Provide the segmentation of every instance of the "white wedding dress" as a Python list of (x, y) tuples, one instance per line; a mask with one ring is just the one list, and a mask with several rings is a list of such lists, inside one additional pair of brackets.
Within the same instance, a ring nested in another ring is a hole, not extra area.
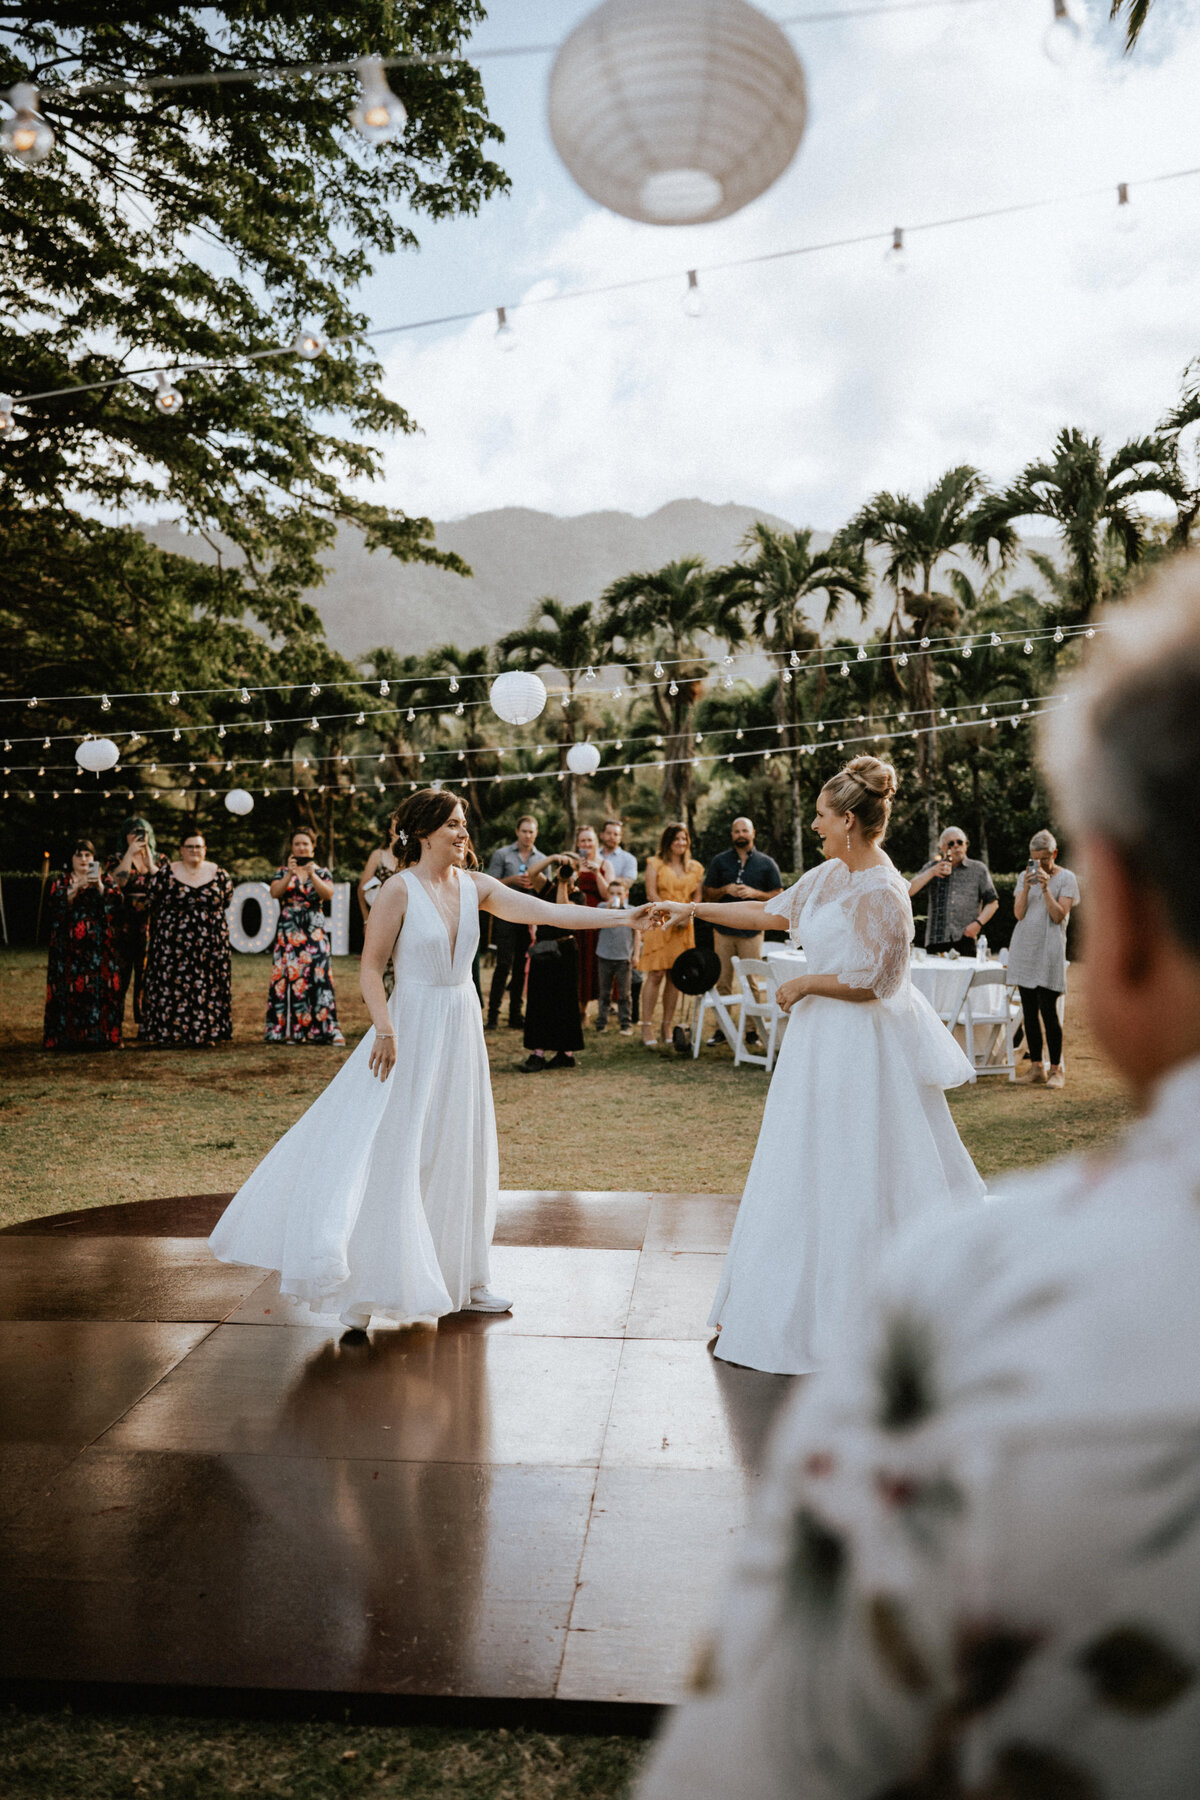
[(459, 873), (460, 918), (452, 956), (448, 931), (430, 894), (411, 869), (400, 874), (408, 889), (408, 910), (392, 956), (396, 978), (388, 1009), (396, 1035), (396, 1064), (383, 1083), (369, 1071), (373, 1029), (310, 1108), (274, 1147), (233, 1199), (211, 1236), (212, 1251), (224, 1262), (279, 1270), (281, 1292), (300, 1297), (317, 1312), (373, 1315), (404, 1323), (435, 1320), (467, 1305), (473, 1288), (487, 1287), (498, 1192), (498, 1152), (489, 1070), (478, 999), (470, 976), (479, 936), (477, 888), (469, 875)]
[(871, 1274), (882, 1238), (910, 1218), (974, 1205), (984, 1198), (985, 1187), (959, 1137), (942, 1090), (973, 1079), (968, 1060), (908, 975), (913, 919), (905, 882), (891, 864), (852, 873), (841, 859), (829, 859), (769, 903), (771, 913), (789, 918), (791, 941), (803, 944), (810, 974), (835, 974), (849, 987), (874, 989), (872, 1003), (806, 996), (792, 1010), (771, 1083), (758, 1140), (709, 1324), (722, 1327), (714, 1353), (724, 1360), (775, 1373), (803, 1374), (821, 1367), (835, 1354)]

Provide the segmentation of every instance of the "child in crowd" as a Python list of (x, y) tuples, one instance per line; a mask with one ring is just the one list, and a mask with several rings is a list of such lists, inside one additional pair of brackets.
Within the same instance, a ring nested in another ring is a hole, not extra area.
[[(602, 928), (597, 934), (597, 970), (598, 1006), (596, 1032), (605, 1031), (614, 980), (617, 986), (618, 1023), (621, 1035), (632, 1036), (631, 985), (633, 965), (636, 961), (640, 947), (640, 933), (629, 925)], [(608, 908), (620, 909), (628, 904), (628, 883), (615, 878), (609, 885)]]

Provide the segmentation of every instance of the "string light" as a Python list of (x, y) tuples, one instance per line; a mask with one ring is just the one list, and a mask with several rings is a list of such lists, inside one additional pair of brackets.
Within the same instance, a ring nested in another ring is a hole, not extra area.
[(248, 704), (250, 701), (250, 695), (246, 687), (242, 686), (239, 697), (242, 704)]
[(167, 416), (177, 413), (182, 408), (183, 398), (179, 391), (171, 385), (169, 378), (164, 371), (160, 370), (154, 374), (157, 390), (155, 397), (155, 405), (159, 412)]
[(665, 671), (661, 661), (656, 661), (654, 665), (653, 672), (654, 677), (657, 681), (663, 679)]
[(180, 702), (178, 691), (172, 689), (169, 699), (169, 703), (173, 706), (177, 706)]
[(360, 726), (364, 725), (365, 721), (365, 714), (361, 709), (356, 716), (356, 724)]
[(385, 679), (381, 679), (378, 686), (378, 690), (380, 697), (388, 697), (390, 690), (389, 682)]
[(497, 348), (504, 352), (510, 352), (517, 347), (516, 335), (508, 319), (508, 309), (502, 305), (496, 308), (496, 327), (494, 338)]
[(376, 144), (388, 141), (403, 131), (407, 121), (406, 109), (387, 83), (381, 59), (376, 56), (363, 58), (358, 66), (361, 84), (360, 100), (350, 114), (350, 122), (369, 143)]
[(7, 99), (14, 112), (0, 128), (0, 146), (15, 160), (25, 166), (33, 166), (43, 161), (54, 149), (55, 137), (53, 130), (41, 115), (39, 94), (36, 87), (27, 83), (18, 83), (8, 92)]
[(452, 675), (449, 681), (449, 692), (452, 694), (459, 692), (459, 684), (456, 678)]
[(698, 277), (696, 269), (688, 269), (687, 274), (687, 285), (683, 301), (683, 310), (688, 318), (699, 318), (702, 314), (704, 309), (702, 296), (699, 289)]
[(1082, 35), (1080, 27), (1071, 15), (1065, 0), (1052, 0), (1052, 19), (1042, 39), (1042, 48), (1048, 59), (1057, 66), (1066, 66), (1075, 56), (1079, 48)]
[(885, 255), (884, 262), (889, 271), (896, 275), (903, 275), (907, 267), (905, 253), (903, 228), (896, 226), (893, 230), (891, 243)]
[(318, 697), (321, 692), (321, 688), (317, 683), (313, 682), (310, 686), (309, 693), (312, 698)]
[(1136, 230), (1138, 223), (1137, 211), (1130, 202), (1128, 184), (1123, 182), (1117, 186), (1117, 208), (1113, 223), (1116, 231), (1123, 234), (1129, 234)]
[(856, 661), (860, 663), (867, 661), (867, 654), (864, 646), (859, 645), (856, 657)]
[(323, 338), (315, 328), (309, 325), (301, 327), (293, 340), (292, 347), (296, 354), (306, 360), (315, 360), (321, 356), (325, 347)]

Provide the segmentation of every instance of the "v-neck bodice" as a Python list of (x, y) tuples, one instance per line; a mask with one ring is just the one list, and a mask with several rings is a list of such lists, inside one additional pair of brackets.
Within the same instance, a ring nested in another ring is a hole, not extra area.
[(401, 871), (410, 900), (393, 955), (398, 990), (404, 985), (427, 986), (459, 986), (470, 982), (470, 973), (479, 939), (478, 900), (474, 882), (457, 870), (459, 902), (458, 930), (452, 952), (448, 926), (430, 891), (412, 869)]

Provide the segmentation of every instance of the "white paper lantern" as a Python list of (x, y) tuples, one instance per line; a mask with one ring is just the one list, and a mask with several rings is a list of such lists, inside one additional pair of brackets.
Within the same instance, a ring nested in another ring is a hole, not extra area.
[(803, 68), (783, 30), (745, 0), (605, 0), (567, 38), (556, 59), (549, 84), (549, 126), (555, 146), (571, 174), (587, 194), (612, 211), (649, 224), (686, 225), (729, 217), (766, 191), (789, 165), (802, 139), (807, 117)]
[(75, 760), (80, 767), (90, 772), (98, 773), (113, 768), (118, 761), (120, 753), (117, 744), (108, 738), (92, 738), (86, 740), (78, 746), (75, 755)]
[(491, 706), (499, 718), (510, 724), (523, 725), (538, 717), (544, 709), (548, 692), (538, 675), (528, 671), (512, 670), (500, 674), (492, 683), (489, 692)]
[(583, 776), (593, 774), (600, 765), (601, 758), (599, 749), (589, 742), (573, 743), (567, 752), (566, 760), (568, 768), (572, 773)]
[(253, 809), (254, 803), (253, 797), (250, 792), (242, 788), (234, 788), (225, 795), (224, 804), (231, 813), (240, 816), (248, 815)]

